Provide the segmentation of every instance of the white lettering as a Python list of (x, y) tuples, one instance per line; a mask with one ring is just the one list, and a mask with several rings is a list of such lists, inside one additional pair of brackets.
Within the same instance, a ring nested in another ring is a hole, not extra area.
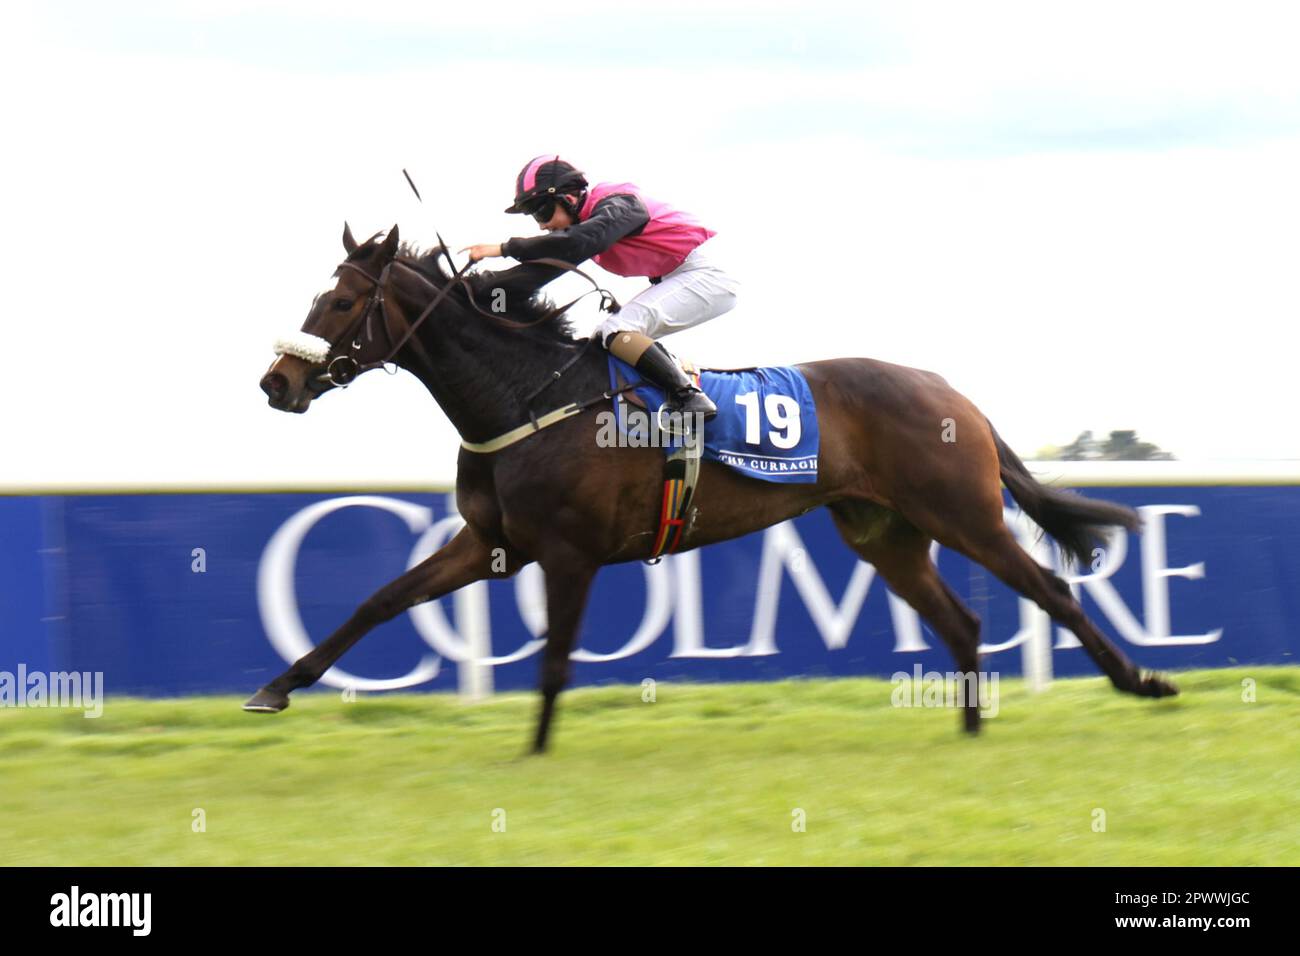
[(51, 898), (50, 925), (57, 927), (130, 927), (135, 937), (149, 936), (151, 929), (151, 893), (81, 893), (79, 887), (74, 884), (69, 893), (54, 894)]

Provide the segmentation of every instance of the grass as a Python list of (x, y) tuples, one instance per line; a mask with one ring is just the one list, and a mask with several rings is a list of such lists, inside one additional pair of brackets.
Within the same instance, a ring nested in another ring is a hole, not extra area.
[[(1300, 668), (1243, 668), (1178, 674), (1182, 697), (1152, 702), (1118, 695), (1101, 679), (1059, 681), (1044, 695), (1032, 696), (1020, 682), (1002, 681), (999, 714), (975, 740), (960, 734), (953, 710), (891, 707), (888, 681), (854, 679), (731, 685), (659, 684), (655, 703), (643, 703), (639, 686), (573, 690), (563, 697), (551, 755), (521, 758), (537, 704), (532, 695), (505, 695), (471, 706), (444, 695), (363, 696), (347, 704), (336, 693), (300, 694), (281, 716), (244, 715), (238, 699), (108, 700), (100, 720), (67, 710), (0, 709), (0, 864), (105, 865), (645, 864), (1200, 865), (1300, 864)], [(1256, 702), (1242, 701), (1242, 680), (1256, 680)], [(492, 830), (496, 809), (505, 810), (505, 833)], [(792, 830), (796, 809), (806, 814), (806, 832)], [(194, 832), (194, 810), (202, 809), (206, 831)]]

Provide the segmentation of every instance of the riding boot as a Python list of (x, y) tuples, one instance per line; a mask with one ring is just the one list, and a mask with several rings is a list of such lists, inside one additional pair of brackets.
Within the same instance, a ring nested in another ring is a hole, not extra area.
[(667, 398), (666, 407), (669, 412), (680, 413), (684, 416), (700, 415), (704, 421), (716, 415), (717, 409), (714, 403), (695, 385), (661, 344), (657, 342), (642, 354), (634, 367), (647, 379), (664, 390)]

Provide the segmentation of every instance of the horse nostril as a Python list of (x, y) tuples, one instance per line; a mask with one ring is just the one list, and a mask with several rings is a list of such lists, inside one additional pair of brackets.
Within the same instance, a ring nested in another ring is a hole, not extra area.
[(270, 399), (275, 400), (282, 396), (287, 388), (287, 381), (284, 376), (278, 373), (267, 373), (260, 382), (260, 386)]

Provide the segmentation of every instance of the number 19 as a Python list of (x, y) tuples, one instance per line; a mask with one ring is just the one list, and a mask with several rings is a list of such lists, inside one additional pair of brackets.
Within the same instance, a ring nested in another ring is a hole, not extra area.
[[(781, 449), (789, 449), (797, 446), (801, 436), (800, 409), (796, 400), (788, 396), (777, 394), (769, 394), (765, 397), (764, 408), (768, 422), (772, 427), (767, 436), (774, 446)], [(761, 445), (758, 393), (753, 391), (735, 396), (735, 401), (746, 410), (746, 425), (745, 440), (747, 444)]]

